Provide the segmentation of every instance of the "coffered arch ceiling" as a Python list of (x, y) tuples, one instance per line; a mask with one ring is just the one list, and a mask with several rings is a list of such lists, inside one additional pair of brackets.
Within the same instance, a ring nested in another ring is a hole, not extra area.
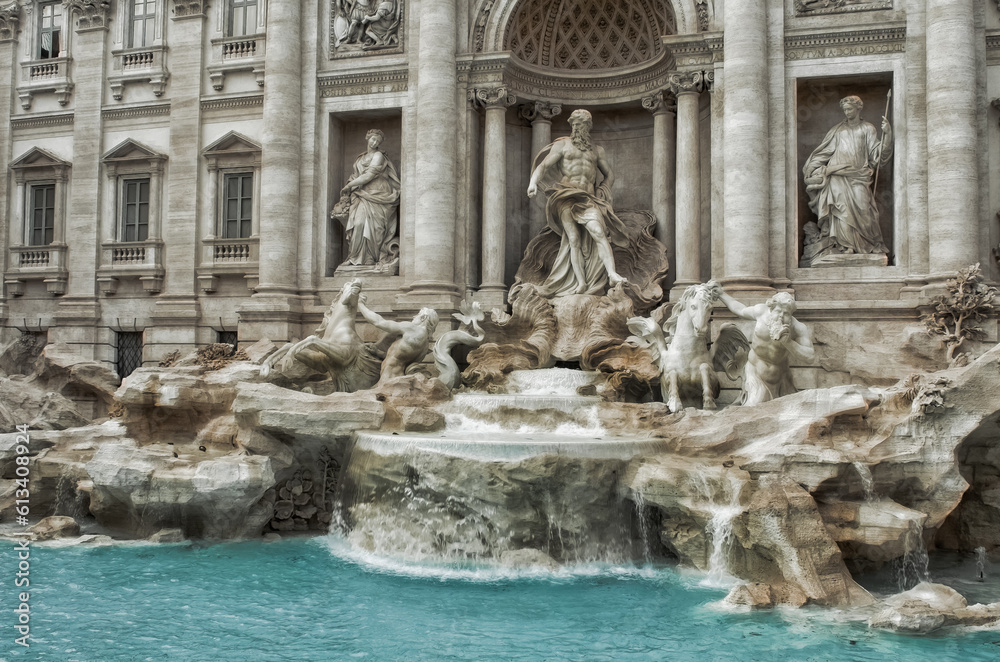
[(635, 66), (654, 59), (664, 51), (659, 36), (677, 33), (676, 21), (672, 5), (664, 0), (536, 0), (522, 0), (510, 16), (504, 32), (503, 45), (516, 58), (527, 64), (547, 68), (584, 71), (617, 69)]

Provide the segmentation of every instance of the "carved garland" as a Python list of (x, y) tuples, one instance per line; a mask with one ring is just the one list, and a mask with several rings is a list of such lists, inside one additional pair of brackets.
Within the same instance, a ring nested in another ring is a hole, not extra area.
[(707, 31), (709, 28), (709, 23), (708, 0), (697, 0), (696, 4), (699, 28), (700, 31)]
[(20, 23), (20, 8), (19, 3), (15, 2), (10, 5), (0, 8), (0, 41), (8, 41), (14, 39), (19, 31)]
[(110, 6), (111, 4), (109, 0), (65, 0), (65, 5), (68, 10), (75, 10), (77, 14), (77, 30), (87, 30), (107, 27), (110, 16)]
[(892, 0), (795, 0), (795, 12), (800, 15), (829, 14), (886, 9), (892, 9)]

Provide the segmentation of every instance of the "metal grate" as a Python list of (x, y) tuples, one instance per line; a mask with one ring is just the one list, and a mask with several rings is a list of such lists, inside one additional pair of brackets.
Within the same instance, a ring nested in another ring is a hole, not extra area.
[(217, 342), (221, 344), (227, 344), (232, 346), (234, 354), (237, 350), (238, 346), (238, 331), (219, 331), (217, 334)]
[(119, 377), (123, 379), (129, 375), (142, 364), (142, 332), (116, 332), (116, 367)]

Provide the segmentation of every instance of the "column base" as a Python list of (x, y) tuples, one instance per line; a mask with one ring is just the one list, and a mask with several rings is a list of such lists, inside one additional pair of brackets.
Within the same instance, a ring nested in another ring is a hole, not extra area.
[(677, 301), (683, 294), (686, 289), (691, 286), (700, 284), (700, 281), (690, 280), (676, 280), (670, 288), (668, 299), (670, 301)]
[(280, 347), (284, 343), (300, 339), (304, 336), (302, 327), (303, 323), (303, 301), (298, 297), (289, 296), (286, 294), (258, 293), (240, 305), (236, 310), (239, 317), (238, 338), (240, 346), (255, 343), (265, 337)]
[(144, 349), (143, 354), (144, 364), (159, 361), (175, 351), (184, 356), (198, 349), (198, 327), (201, 316), (200, 305), (197, 299), (189, 295), (167, 295), (157, 299), (155, 307), (151, 315), (151, 325), (147, 328), (143, 339)]
[(95, 360), (97, 356), (97, 347), (100, 341), (98, 337), (98, 326), (101, 320), (101, 307), (98, 299), (90, 297), (67, 297), (60, 300), (48, 332), (48, 343), (62, 343), (70, 345), (76, 353), (86, 359)]
[(928, 285), (928, 276), (915, 275), (904, 278), (904, 284), (900, 291), (900, 299), (906, 299), (922, 298), (924, 288)]
[(758, 297), (765, 299), (774, 295), (776, 291), (772, 279), (763, 277), (726, 277), (722, 279), (720, 283), (729, 294), (739, 293), (745, 296)]
[(478, 302), (484, 311), (489, 311), (495, 308), (500, 308), (506, 310), (508, 288), (502, 285), (485, 285), (480, 288), (473, 298)]
[(462, 297), (459, 287), (455, 283), (440, 281), (419, 281), (413, 283), (402, 291), (396, 298), (396, 307), (397, 311), (415, 312), (424, 307), (434, 308), (442, 318), (458, 310)]
[(946, 295), (948, 291), (947, 282), (956, 277), (957, 273), (946, 273), (930, 274), (925, 277), (925, 283), (920, 290), (920, 298), (928, 302), (938, 296)]

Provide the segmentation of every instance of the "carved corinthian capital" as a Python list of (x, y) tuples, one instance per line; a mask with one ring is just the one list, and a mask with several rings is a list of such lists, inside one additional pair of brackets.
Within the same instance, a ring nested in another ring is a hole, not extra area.
[(10, 41), (16, 38), (20, 25), (20, 6), (16, 1), (6, 6), (0, 8), (0, 42)]
[(477, 107), (490, 108), (501, 107), (506, 108), (515, 104), (517, 100), (515, 96), (509, 93), (508, 89), (504, 86), (487, 88), (476, 88), (470, 92), (470, 98)]
[(676, 101), (672, 93), (668, 92), (659, 91), (642, 99), (642, 107), (654, 115), (665, 112), (676, 113)]
[(183, 17), (204, 15), (208, 4), (206, 0), (173, 0), (173, 13), (175, 17)]
[(669, 83), (671, 91), (675, 96), (679, 96), (683, 94), (700, 93), (704, 88), (704, 76), (702, 72), (699, 71), (695, 72), (688, 72), (671, 75)]
[(77, 20), (77, 32), (107, 28), (110, 17), (110, 0), (64, 0), (65, 9), (75, 11)]
[(528, 122), (543, 121), (551, 122), (552, 119), (561, 114), (562, 108), (560, 104), (555, 104), (539, 101), (522, 105), (519, 109), (519, 116)]

